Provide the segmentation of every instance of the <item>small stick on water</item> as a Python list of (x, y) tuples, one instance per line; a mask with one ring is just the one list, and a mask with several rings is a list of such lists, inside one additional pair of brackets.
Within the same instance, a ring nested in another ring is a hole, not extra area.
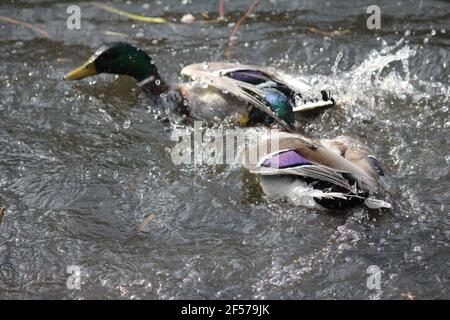
[(226, 50), (225, 51), (225, 55), (227, 59), (231, 59), (234, 55), (233, 46), (234, 48), (234, 43), (237, 38), (235, 35), (239, 29), (241, 25), (249, 15), (253, 14), (252, 13), (256, 8), (260, 2), (260, 0), (254, 0), (247, 10), (245, 14), (239, 19), (231, 33), (229, 39), (228, 45)]
[(4, 207), (0, 208), (0, 226), (3, 220), (4, 215), (6, 211), (6, 208), (2, 208)]
[(308, 31), (312, 33), (316, 33), (321, 35), (330, 37), (344, 35), (349, 33), (352, 31), (349, 29), (338, 30), (330, 31), (326, 31), (320, 30), (314, 27), (308, 27)]
[(169, 22), (165, 19), (160, 17), (153, 17), (143, 16), (131, 13), (118, 9), (114, 7), (110, 6), (100, 3), (94, 2), (93, 5), (101, 9), (111, 13), (126, 17), (130, 19), (146, 23), (163, 24)]
[(416, 298), (416, 296), (410, 292), (405, 292), (407, 293), (401, 293), (401, 297), (409, 300), (415, 300)]
[(22, 21), (3, 16), (0, 15), (0, 20), (14, 24), (19, 25), (26, 28), (33, 30), (34, 32), (43, 36), (50, 39), (51, 37), (46, 31), (29, 23)]
[(118, 32), (110, 31), (104, 31), (104, 34), (108, 36), (119, 37), (131, 37), (127, 34)]
[(220, 0), (219, 11), (219, 16), (222, 18), (224, 18), (225, 14), (225, 0)]
[(147, 224), (153, 220), (155, 219), (155, 215), (152, 213), (150, 214), (139, 224), (137, 229), (138, 229), (139, 232), (142, 232)]

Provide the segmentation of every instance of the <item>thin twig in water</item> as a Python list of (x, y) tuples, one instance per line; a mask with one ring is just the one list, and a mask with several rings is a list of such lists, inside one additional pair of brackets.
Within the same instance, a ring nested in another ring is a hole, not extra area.
[(104, 31), (104, 34), (108, 36), (119, 37), (131, 37), (127, 34), (118, 32), (110, 31)]
[(152, 212), (151, 214), (150, 214), (139, 224), (137, 229), (138, 229), (139, 232), (142, 232), (147, 224), (153, 220), (154, 220), (155, 216)]
[(219, 11), (219, 16), (222, 18), (224, 18), (225, 14), (225, 0), (220, 0)]
[(254, 11), (260, 2), (260, 0), (254, 0), (247, 10), (245, 14), (239, 19), (231, 33), (229, 39), (228, 45), (226, 50), (225, 51), (225, 55), (227, 59), (231, 59), (234, 55), (233, 46), (234, 48), (234, 43), (237, 38), (235, 35), (239, 29), (241, 25), (249, 15), (251, 15), (253, 11)]
[(129, 18), (130, 19), (135, 20), (146, 23), (150, 23), (163, 24), (169, 22), (165, 19), (160, 17), (151, 17), (138, 15), (131, 13), (100, 3), (93, 3), (93, 5), (99, 8), (108, 12), (112, 13)]
[(5, 212), (6, 212), (6, 208), (2, 208), (4, 207), (0, 208), (0, 225), (1, 225)]
[(415, 300), (416, 298), (416, 296), (410, 292), (405, 292), (407, 293), (401, 293), (401, 297), (404, 298), (405, 298), (409, 300)]
[(21, 26), (32, 30), (36, 33), (41, 35), (47, 38), (51, 38), (51, 36), (44, 30), (29, 23), (22, 21), (18, 20), (3, 16), (0, 15), (0, 20)]
[(326, 31), (320, 30), (314, 27), (308, 27), (308, 31), (310, 32), (319, 34), (324, 36), (328, 36), (328, 37), (344, 35), (351, 32), (351, 30), (350, 29), (336, 30), (330, 31)]

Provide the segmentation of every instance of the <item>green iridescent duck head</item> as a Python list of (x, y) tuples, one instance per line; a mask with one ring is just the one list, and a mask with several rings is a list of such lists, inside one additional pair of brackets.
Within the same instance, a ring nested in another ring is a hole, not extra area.
[[(261, 89), (264, 93), (264, 97), (267, 104), (276, 115), (287, 123), (288, 125), (293, 126), (295, 121), (295, 115), (293, 109), (292, 103), (289, 98), (282, 92), (274, 88), (270, 88)], [(274, 121), (272, 117), (268, 114), (258, 109), (253, 108), (249, 115), (249, 119), (251, 123), (262, 123), (268, 125)]]
[(82, 65), (67, 74), (64, 78), (66, 80), (79, 80), (96, 74), (105, 73), (131, 76), (138, 81), (142, 81), (153, 76), (155, 80), (160, 79), (160, 76), (152, 58), (142, 50), (126, 42), (113, 42), (102, 46)]

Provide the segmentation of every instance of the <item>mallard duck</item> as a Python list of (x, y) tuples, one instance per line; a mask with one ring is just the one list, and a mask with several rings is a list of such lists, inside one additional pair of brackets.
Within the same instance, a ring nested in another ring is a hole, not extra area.
[[(363, 204), (370, 208), (391, 208), (390, 204), (382, 200), (375, 198), (383, 193), (379, 178), (384, 175), (383, 171), (377, 159), (371, 154), (367, 148), (354, 139), (346, 136), (341, 136), (331, 139), (313, 139), (298, 134), (283, 132), (271, 132), (271, 136), (263, 139), (246, 150), (246, 157), (245, 166), (253, 173), (260, 174), (260, 183), (264, 193), (270, 197), (287, 199), (291, 204), (295, 205), (321, 209), (347, 209)], [(257, 155), (257, 150), (267, 150), (259, 154), (256, 162), (249, 161), (251, 155)]]
[(305, 99), (301, 93), (311, 92), (312, 88), (308, 85), (295, 79), (281, 71), (269, 68), (229, 63), (215, 62), (189, 65), (182, 70), (181, 74), (189, 77), (195, 81), (186, 83), (174, 85), (167, 84), (160, 75), (153, 59), (142, 50), (126, 42), (114, 42), (102, 46), (82, 65), (66, 75), (64, 80), (78, 80), (100, 73), (127, 75), (136, 79), (137, 83), (149, 96), (155, 104), (162, 105), (174, 114), (187, 116), (203, 120), (211, 120), (228, 118), (232, 121), (243, 125), (276, 123), (291, 132), (294, 126), (294, 111), (304, 111), (333, 105), (334, 101), (326, 91), (321, 91), (320, 97), (313, 99)]

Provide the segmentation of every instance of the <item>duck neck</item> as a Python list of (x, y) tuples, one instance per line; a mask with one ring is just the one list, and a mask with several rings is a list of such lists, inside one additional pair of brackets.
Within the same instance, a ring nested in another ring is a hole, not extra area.
[(188, 116), (189, 112), (182, 90), (180, 88), (172, 86), (168, 84), (159, 78), (154, 78), (150, 77), (139, 82), (138, 84), (142, 89), (149, 97), (154, 104), (157, 105), (163, 106), (169, 109), (172, 113), (180, 115), (184, 114)]
[(147, 77), (135, 78), (138, 82), (138, 86), (142, 88), (145, 92), (155, 97), (159, 97), (160, 95), (169, 91), (169, 86), (166, 82), (162, 80), (158, 73), (151, 73), (153, 74), (149, 74)]

